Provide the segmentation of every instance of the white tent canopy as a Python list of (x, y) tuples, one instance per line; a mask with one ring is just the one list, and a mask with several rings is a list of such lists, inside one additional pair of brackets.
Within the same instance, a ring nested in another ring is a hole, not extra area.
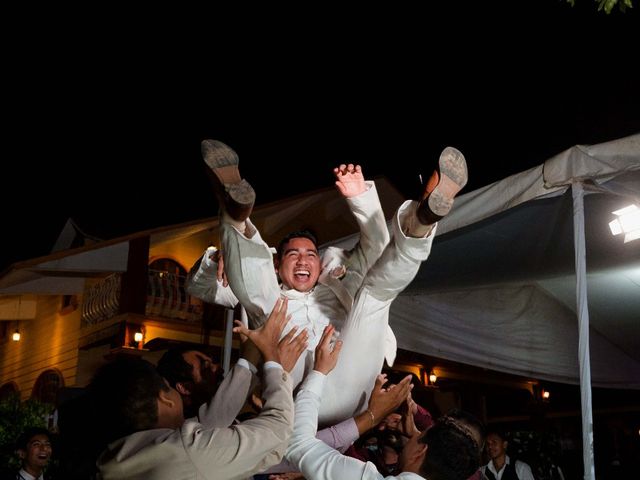
[(579, 383), (573, 205), (570, 189), (571, 182), (579, 182), (589, 193), (584, 200), (584, 224), (586, 243), (586, 286), (590, 324), (591, 371), (594, 386), (640, 388), (640, 240), (624, 244), (622, 236), (612, 236), (608, 224), (614, 217), (611, 212), (640, 199), (640, 135), (589, 147), (574, 147), (536, 167), (460, 197), (452, 213), (441, 222), (431, 255), (411, 285), (393, 305), (391, 323), (401, 348), (491, 369), (553, 381)]
[[(476, 366), (551, 381), (581, 384), (585, 478), (594, 478), (590, 385), (640, 389), (640, 240), (624, 243), (623, 236), (612, 236), (608, 224), (614, 218), (612, 212), (632, 203), (640, 206), (640, 134), (593, 146), (575, 146), (548, 160), (543, 164), (457, 198), (453, 211), (440, 223), (430, 258), (422, 265), (414, 281), (391, 306), (391, 323), (400, 348)], [(354, 241), (351, 237), (338, 243), (344, 246)]]
[[(590, 321), (591, 366), (594, 386), (629, 388), (640, 388), (640, 240), (624, 244), (622, 236), (612, 236), (608, 224), (614, 217), (611, 212), (633, 202), (640, 203), (640, 134), (597, 145), (572, 147), (538, 166), (461, 196), (457, 199), (452, 212), (440, 222), (430, 258), (423, 264), (415, 280), (391, 306), (391, 324), (401, 348), (437, 357), (514, 374), (567, 383), (579, 383), (577, 314), (576, 309), (576, 268), (574, 252), (572, 182), (579, 182), (585, 189), (586, 280)], [(356, 241), (352, 236), (332, 244), (347, 247)]]

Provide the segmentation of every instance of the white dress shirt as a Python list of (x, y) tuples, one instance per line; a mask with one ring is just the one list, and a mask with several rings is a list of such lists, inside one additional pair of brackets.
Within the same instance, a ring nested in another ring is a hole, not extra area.
[[(516, 460), (515, 463), (515, 471), (517, 476), (519, 480), (535, 480), (531, 469), (529, 465), (522, 461)], [(507, 454), (505, 464), (498, 472), (496, 470), (492, 460), (486, 465), (482, 467), (483, 474), (487, 469), (492, 472), (496, 479), (497, 480), (501, 480), (507, 464), (508, 466), (511, 461)]]
[(286, 455), (290, 462), (297, 466), (307, 480), (354, 480), (358, 479), (367, 480), (399, 479), (404, 480), (425, 480), (422, 476), (407, 471), (395, 476), (384, 477), (371, 462), (365, 462), (342, 454), (315, 437), (317, 428), (318, 412), (323, 388), (327, 377), (319, 372), (313, 370), (307, 376), (296, 398), (294, 430)]
[(44, 475), (42, 472), (39, 477), (35, 477), (30, 474), (23, 469), (20, 469), (16, 478), (20, 480), (44, 480)]

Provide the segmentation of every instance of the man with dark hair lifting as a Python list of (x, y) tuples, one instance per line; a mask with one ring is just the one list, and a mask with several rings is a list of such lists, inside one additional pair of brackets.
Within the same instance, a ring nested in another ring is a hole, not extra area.
[(216, 392), (219, 366), (208, 356), (201, 352), (190, 347), (177, 347), (167, 350), (160, 359), (157, 366), (158, 372), (166, 379), (170, 386), (176, 389), (181, 396), (183, 401), (185, 418), (196, 416), (201, 405), (208, 402)]
[[(300, 469), (307, 480), (331, 480), (335, 479), (354, 480), (410, 479), (447, 480), (465, 480), (477, 470), (480, 463), (480, 446), (482, 442), (482, 424), (468, 412), (457, 411), (439, 418), (432, 426), (422, 433), (416, 428), (410, 408), (406, 418), (405, 434), (410, 436), (401, 453), (400, 466), (401, 473), (396, 476), (383, 477), (372, 463), (345, 456), (316, 438), (318, 410), (323, 399), (323, 390), (329, 374), (336, 366), (340, 352), (344, 352), (344, 344), (332, 349), (330, 340), (333, 327), (328, 326), (316, 350), (314, 370), (307, 375), (296, 398), (294, 431), (286, 455), (289, 460)], [(406, 389), (405, 396), (409, 395), (410, 389)]]
[(264, 361), (264, 406), (259, 415), (242, 423), (229, 427), (239, 408), (233, 401), (241, 391), (246, 399), (251, 381), (249, 369), (237, 364), (226, 377), (216, 395), (209, 404), (201, 407), (197, 418), (184, 419), (182, 399), (179, 393), (167, 383), (152, 364), (140, 359), (120, 359), (100, 367), (88, 388), (96, 409), (95, 421), (99, 423), (98, 429), (109, 433), (104, 437), (110, 444), (99, 458), (97, 464), (102, 480), (129, 479), (183, 480), (196, 478), (211, 479), (241, 479), (277, 463), (281, 460), (292, 430), (293, 415), (292, 382), (288, 373), (306, 347), (306, 333), (302, 332), (294, 338), (295, 329), (280, 339), (287, 320), (287, 299), (280, 299), (263, 326), (248, 337), (261, 353)]

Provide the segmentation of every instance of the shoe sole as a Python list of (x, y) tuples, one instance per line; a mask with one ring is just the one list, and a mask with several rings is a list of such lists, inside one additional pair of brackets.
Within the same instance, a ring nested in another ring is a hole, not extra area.
[(238, 167), (239, 159), (235, 151), (223, 143), (216, 140), (203, 140), (201, 144), (202, 156), (212, 174), (211, 179), (219, 201), (231, 217), (239, 221), (244, 221), (251, 213), (255, 200), (255, 192), (249, 182), (241, 178)]
[(463, 154), (458, 150), (452, 147), (446, 147), (441, 154), (439, 160), (439, 170), (440, 178), (438, 183), (428, 198), (428, 206), (432, 213), (440, 217), (447, 215), (453, 206), (454, 198), (461, 189), (466, 185), (468, 178), (468, 174), (466, 162)]

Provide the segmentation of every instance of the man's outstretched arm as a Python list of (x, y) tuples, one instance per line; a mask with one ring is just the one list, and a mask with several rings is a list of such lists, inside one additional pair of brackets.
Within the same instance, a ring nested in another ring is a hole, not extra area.
[(201, 258), (196, 261), (186, 278), (185, 285), (187, 293), (205, 302), (220, 305), (229, 308), (233, 308), (238, 304), (238, 300), (228, 285), (224, 272), (222, 256), (220, 251), (214, 247), (210, 246), (206, 250)]

